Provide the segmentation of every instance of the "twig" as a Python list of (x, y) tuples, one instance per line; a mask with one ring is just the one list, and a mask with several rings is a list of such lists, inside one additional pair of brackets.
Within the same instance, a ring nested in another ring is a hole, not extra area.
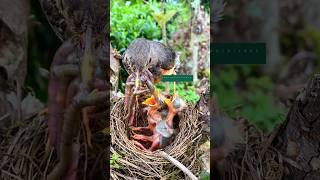
[(289, 164), (294, 167), (300, 170), (301, 171), (304, 169), (296, 162), (288, 158), (284, 157), (282, 159)]
[(1, 121), (5, 119), (11, 115), (8, 113), (6, 114), (1, 117), (0, 116), (0, 121)]
[[(18, 142), (20, 137), (24, 132), (26, 130), (22, 130), (24, 131), (21, 131), (17, 134), (10, 147), (11, 148), (8, 148), (7, 154), (11, 154), (14, 149), (14, 148)], [(4, 157), (2, 160), (2, 162), (0, 168), (1, 170), (7, 162), (8, 157)]]
[[(84, 152), (85, 156), (84, 167), (84, 172), (83, 179), (85, 180), (87, 176), (86, 174), (87, 172), (87, 160), (88, 156), (87, 149), (87, 143), (84, 143)], [(85, 132), (85, 128), (84, 127), (83, 122), (81, 122), (81, 127), (83, 131), (84, 132)], [(84, 142), (86, 142), (86, 135), (87, 134), (83, 133), (84, 138)]]
[(129, 177), (119, 173), (115, 171), (113, 171), (114, 175), (115, 173), (116, 175), (121, 177), (125, 179), (135, 180), (139, 180), (137, 178)]
[(181, 170), (193, 180), (198, 180), (198, 179), (193, 173), (177, 160), (168, 154), (163, 151), (160, 151), (159, 154), (163, 157), (168, 160), (173, 164), (176, 166)]
[(47, 163), (45, 167), (45, 169), (43, 175), (43, 180), (45, 180), (47, 172), (51, 159), (53, 153), (53, 149), (51, 149), (50, 152), (49, 157), (47, 161)]
[(246, 136), (246, 147), (244, 155), (241, 162), (241, 171), (240, 180), (244, 179), (243, 178), (244, 170), (244, 162), (247, 156), (248, 150), (249, 149), (248, 144), (249, 144), (248, 141), (248, 135), (249, 137), (248, 133), (249, 134), (247, 131)]
[(24, 180), (22, 178), (18, 177), (18, 176), (11, 173), (7, 171), (3, 170), (2, 171), (1, 169), (2, 173), (7, 174), (7, 175), (19, 180)]
[(277, 136), (280, 129), (280, 127), (277, 127), (271, 134), (268, 138), (266, 142), (265, 141), (264, 146), (261, 153), (261, 157), (263, 158), (263, 157), (270, 146), (274, 140), (276, 136)]

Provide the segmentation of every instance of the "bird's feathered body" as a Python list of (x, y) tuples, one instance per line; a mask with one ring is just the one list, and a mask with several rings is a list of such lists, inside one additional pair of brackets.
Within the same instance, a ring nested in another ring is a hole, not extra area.
[(169, 70), (174, 67), (178, 56), (173, 50), (159, 42), (147, 40), (142, 38), (138, 38), (131, 43), (124, 54), (123, 59), (123, 64), (126, 70), (130, 74), (134, 73), (137, 71), (141, 72), (145, 70), (149, 69), (152, 74), (157, 77), (161, 74), (161, 69)]
[(126, 51), (124, 55), (123, 62), (123, 64), (126, 70), (129, 74), (135, 73), (136, 71), (140, 71), (140, 72), (146, 69), (151, 60), (151, 55), (150, 44), (148, 40), (144, 39), (136, 39), (130, 44)]

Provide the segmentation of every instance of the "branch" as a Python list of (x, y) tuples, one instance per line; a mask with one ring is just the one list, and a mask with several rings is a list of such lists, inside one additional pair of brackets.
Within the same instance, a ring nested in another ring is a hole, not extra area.
[(158, 152), (160, 153), (160, 155), (169, 161), (176, 166), (186, 174), (193, 180), (198, 180), (198, 178), (187, 168), (177, 160), (168, 154), (163, 151)]

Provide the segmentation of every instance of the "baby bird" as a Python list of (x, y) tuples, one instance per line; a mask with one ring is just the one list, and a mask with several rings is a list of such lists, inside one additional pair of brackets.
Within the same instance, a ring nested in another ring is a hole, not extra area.
[[(186, 107), (186, 103), (179, 97), (178, 96), (174, 96), (173, 100), (168, 99), (164, 99), (167, 106), (166, 109), (165, 109), (160, 112), (155, 112), (158, 113), (156, 121), (154, 118), (151, 122), (148, 118), (149, 125), (145, 128), (141, 127), (135, 128), (132, 129), (137, 130), (148, 130), (152, 129), (154, 133), (150, 136), (148, 136), (140, 134), (135, 134), (131, 137), (134, 139), (133, 142), (135, 145), (144, 150), (154, 151), (158, 149), (166, 147), (172, 140), (175, 134), (175, 130), (173, 126), (173, 123), (175, 115)], [(140, 143), (137, 141), (142, 141), (151, 143), (151, 145), (148, 149), (146, 148)]]

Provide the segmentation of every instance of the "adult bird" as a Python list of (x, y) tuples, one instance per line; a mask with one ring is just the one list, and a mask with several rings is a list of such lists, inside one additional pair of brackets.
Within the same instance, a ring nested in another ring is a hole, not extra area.
[[(159, 42), (153, 41), (148, 40), (143, 38), (138, 38), (131, 43), (125, 52), (122, 59), (122, 63), (125, 69), (129, 75), (126, 82), (125, 99), (125, 108), (128, 112), (126, 119), (129, 118), (129, 125), (132, 126), (134, 122), (135, 113), (136, 109), (135, 104), (137, 95), (146, 91), (141, 90), (141, 82), (145, 83), (150, 91), (154, 96), (159, 104), (164, 103), (159, 100), (156, 94), (154, 84), (160, 81), (162, 75), (167, 74), (173, 73), (174, 68), (179, 56), (175, 51)], [(136, 87), (133, 89), (131, 88)]]

